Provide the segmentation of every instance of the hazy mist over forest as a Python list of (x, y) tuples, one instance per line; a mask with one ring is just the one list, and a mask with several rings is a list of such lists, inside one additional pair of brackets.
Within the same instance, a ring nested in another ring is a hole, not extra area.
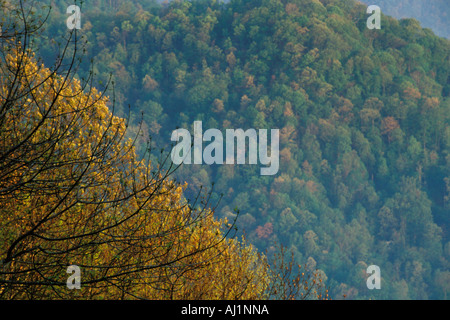
[(392, 16), (398, 19), (405, 18), (414, 18), (421, 22), (421, 25), (425, 28), (431, 28), (434, 32), (436, 34), (442, 37), (450, 38), (450, 26), (449, 28), (448, 23), (450, 12), (450, 2), (446, 0), (429, 0), (425, 1), (421, 0), (363, 0), (362, 2), (368, 5), (379, 5), (384, 14)]

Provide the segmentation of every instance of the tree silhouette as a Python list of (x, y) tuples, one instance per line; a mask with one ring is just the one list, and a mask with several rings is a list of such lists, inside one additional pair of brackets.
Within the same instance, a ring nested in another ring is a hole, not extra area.
[[(80, 298), (150, 298), (154, 299), (205, 298), (239, 299), (260, 298), (265, 294), (267, 279), (266, 266), (250, 247), (228, 237), (233, 229), (234, 223), (214, 220), (209, 194), (200, 192), (192, 204), (183, 199), (183, 186), (170, 179), (170, 175), (176, 170), (162, 153), (158, 164), (151, 163), (149, 156), (139, 160), (135, 151), (137, 138), (128, 138), (127, 133), (128, 121), (114, 115), (114, 102), (92, 87), (92, 73), (88, 80), (80, 81), (75, 76), (82, 48), (76, 29), (70, 31), (53, 68), (47, 68), (35, 58), (33, 44), (34, 39), (45, 22), (45, 16), (36, 19), (34, 3), (21, 0), (17, 6), (1, 2), (2, 12), (9, 13), (10, 23), (2, 24), (0, 85), (0, 298), (11, 299)], [(67, 270), (68, 265), (78, 265), (81, 270), (82, 290), (71, 291), (66, 288)], [(235, 270), (231, 276), (226, 271)]]

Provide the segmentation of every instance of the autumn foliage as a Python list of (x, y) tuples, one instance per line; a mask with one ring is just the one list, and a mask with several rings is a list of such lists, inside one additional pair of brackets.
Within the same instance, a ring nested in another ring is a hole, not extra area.
[[(79, 80), (56, 73), (37, 63), (32, 53), (19, 43), (10, 41), (10, 49), (2, 62), (0, 80), (0, 297), (10, 299), (79, 298), (213, 299), (255, 299), (264, 297), (268, 282), (267, 265), (252, 247), (236, 240), (226, 238), (231, 226), (227, 221), (217, 221), (206, 204), (208, 200), (189, 206), (183, 198), (184, 187), (169, 179), (170, 168), (165, 172), (157, 166), (137, 159), (133, 140), (126, 137), (127, 121), (113, 115), (107, 106), (108, 99), (95, 89), (84, 87)], [(66, 286), (66, 268), (73, 263), (82, 269), (82, 290), (71, 291)]]
[[(79, 56), (82, 46), (76, 30), (69, 32), (52, 68), (46, 67), (35, 55), (33, 40), (44, 22), (37, 18), (33, 7), (29, 8), (23, 0), (18, 7), (0, 0), (0, 6), (12, 19), (1, 23), (0, 46), (0, 299), (248, 299), (323, 298), (321, 285), (313, 292), (307, 289), (304, 274), (294, 274), (292, 264), (284, 265), (284, 250), (271, 262), (244, 239), (234, 238), (235, 220), (216, 219), (210, 199), (212, 193), (200, 194), (190, 203), (184, 196), (187, 185), (176, 182), (171, 176), (176, 169), (162, 156), (156, 163), (150, 149), (143, 156), (135, 149), (142, 148), (141, 127), (130, 130), (137, 135), (130, 134), (129, 121), (114, 114), (115, 95), (112, 100), (92, 85), (92, 73), (88, 79), (78, 79)], [(67, 267), (77, 265), (81, 271), (81, 290), (71, 290), (67, 285)], [(149, 90), (156, 90), (158, 83), (148, 75), (142, 83)], [(273, 231), (272, 223), (267, 223), (261, 230), (261, 237), (268, 237)], [(303, 292), (304, 296), (283, 294), (293, 285), (296, 293)], [(223, 112), (223, 101), (216, 100), (216, 112)]]

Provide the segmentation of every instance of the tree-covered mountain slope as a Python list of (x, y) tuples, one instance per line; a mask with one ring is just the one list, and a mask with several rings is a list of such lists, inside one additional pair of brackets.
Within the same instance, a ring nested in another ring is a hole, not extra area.
[[(233, 216), (235, 208), (239, 209), (238, 227), (259, 250), (271, 251), (277, 243), (282, 243), (294, 252), (298, 262), (315, 265), (327, 275), (332, 297), (354, 299), (446, 299), (450, 288), (450, 131), (449, 74), (450, 41), (437, 36), (411, 19), (398, 20), (384, 15), (381, 29), (367, 29), (367, 6), (352, 0), (233, 0), (228, 3), (213, 0), (175, 1), (160, 5), (153, 1), (98, 0), (83, 4), (81, 33), (86, 39), (86, 56), (93, 59), (93, 69), (97, 81), (107, 82), (109, 74), (113, 74), (116, 103), (120, 114), (125, 114), (130, 104), (133, 119), (137, 122), (143, 112), (143, 147), (148, 136), (157, 148), (170, 146), (170, 133), (178, 127), (192, 130), (193, 121), (203, 121), (203, 128), (280, 129), (280, 169), (275, 176), (261, 176), (256, 165), (183, 165), (178, 178), (188, 182), (193, 195), (201, 185), (208, 187), (214, 182), (215, 199), (224, 194), (217, 209), (218, 216)], [(67, 32), (65, 2), (55, 0), (46, 33), (51, 37)], [(366, 285), (366, 267), (377, 264), (381, 269), (382, 281), (380, 290), (369, 290)], [(52, 57), (54, 50), (50, 45), (41, 47), (43, 57)], [(79, 76), (87, 75), (90, 66), (88, 58)]]

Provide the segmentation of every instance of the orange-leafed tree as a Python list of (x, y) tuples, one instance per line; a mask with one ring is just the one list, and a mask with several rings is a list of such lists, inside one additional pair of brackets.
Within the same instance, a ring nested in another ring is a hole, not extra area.
[[(266, 297), (269, 280), (267, 261), (249, 245), (228, 236), (234, 224), (215, 219), (207, 194), (198, 197), (194, 203), (188, 203), (183, 197), (183, 186), (169, 178), (174, 168), (163, 159), (157, 164), (137, 157), (135, 150), (136, 141), (127, 137), (127, 121), (114, 115), (107, 97), (90, 85), (89, 81), (83, 82), (74, 77), (79, 49), (76, 29), (69, 32), (67, 42), (53, 68), (47, 68), (36, 59), (31, 46), (33, 37), (39, 28), (39, 22), (28, 20), (34, 8), (27, 7), (26, 1), (20, 1), (20, 7), (0, 2), (3, 11), (16, 18), (15, 24), (3, 25), (0, 46), (0, 299), (51, 299), (55, 298), (106, 299), (260, 299)], [(67, 285), (67, 268), (70, 264), (80, 267), (81, 289), (70, 290)]]
[(398, 122), (394, 117), (389, 116), (384, 118), (383, 118), (381, 122), (381, 127), (382, 133), (383, 135), (387, 135), (389, 144), (392, 140), (392, 135), (393, 131), (399, 128), (400, 128), (400, 126)]
[(285, 300), (330, 300), (329, 290), (325, 283), (327, 277), (323, 271), (315, 268), (315, 261), (310, 257), (307, 263), (302, 265), (296, 263), (293, 252), (289, 253), (285, 247), (281, 245), (275, 252), (272, 258), (270, 272), (271, 280), (268, 291), (270, 299)]

